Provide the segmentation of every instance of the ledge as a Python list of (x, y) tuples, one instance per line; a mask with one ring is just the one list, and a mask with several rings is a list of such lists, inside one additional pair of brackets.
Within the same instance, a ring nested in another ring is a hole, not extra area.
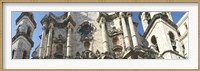
[(19, 36), (23, 36), (30, 42), (32, 47), (33, 47), (34, 43), (31, 38), (30, 38), (24, 33), (18, 33), (12, 38), (12, 42), (14, 42)]

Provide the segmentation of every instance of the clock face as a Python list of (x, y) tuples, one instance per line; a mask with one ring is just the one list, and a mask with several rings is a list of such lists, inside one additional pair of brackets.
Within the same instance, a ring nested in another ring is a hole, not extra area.
[(78, 31), (81, 35), (86, 37), (87, 36), (92, 33), (92, 31), (95, 29), (88, 23), (81, 25), (79, 31)]

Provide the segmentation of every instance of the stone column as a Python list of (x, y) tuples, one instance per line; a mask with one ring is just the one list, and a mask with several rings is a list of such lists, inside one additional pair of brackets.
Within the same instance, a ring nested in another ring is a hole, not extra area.
[(39, 58), (41, 58), (39, 59), (44, 58), (44, 53), (45, 51), (44, 44), (43, 40), (45, 40), (46, 33), (46, 29), (47, 27), (45, 22), (42, 27), (42, 35), (40, 44), (39, 48), (40, 46), (39, 54)]
[(131, 36), (133, 44), (133, 48), (137, 47), (138, 45), (138, 41), (136, 35), (137, 31), (136, 33), (137, 28), (136, 30), (136, 25), (133, 24), (132, 18), (132, 14), (130, 13), (128, 13), (128, 20), (131, 34)]
[(72, 39), (71, 34), (72, 33), (71, 30), (72, 30), (69, 26), (67, 36), (67, 47), (66, 54), (66, 58), (71, 58), (72, 54), (71, 56), (72, 52), (71, 47), (72, 47), (71, 42), (71, 37)]
[(105, 17), (101, 17), (100, 22), (102, 30), (102, 35), (103, 43), (103, 47), (104, 53), (107, 52), (109, 52), (108, 41), (106, 29), (106, 23), (105, 25), (106, 21)]
[(121, 23), (122, 23), (123, 34), (125, 42), (125, 45), (127, 49), (130, 49), (131, 45), (129, 38), (130, 40), (128, 30), (125, 20), (124, 16), (125, 16), (123, 12), (120, 12)]
[(49, 57), (50, 56), (50, 52), (52, 43), (51, 44), (52, 40), (52, 35), (53, 27), (51, 27), (49, 31), (48, 38), (47, 48), (46, 51), (46, 57)]

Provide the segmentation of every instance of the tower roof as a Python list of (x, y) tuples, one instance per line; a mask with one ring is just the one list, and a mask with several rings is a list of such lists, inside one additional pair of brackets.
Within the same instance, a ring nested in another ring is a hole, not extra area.
[(29, 17), (29, 18), (35, 27), (36, 29), (36, 23), (34, 19), (33, 13), (31, 12), (22, 12), (20, 16), (18, 17), (16, 21), (16, 26), (18, 21), (19, 22), (22, 17), (25, 16)]

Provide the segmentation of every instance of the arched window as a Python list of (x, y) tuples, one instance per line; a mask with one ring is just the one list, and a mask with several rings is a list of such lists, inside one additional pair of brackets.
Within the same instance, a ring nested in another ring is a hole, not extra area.
[(55, 59), (62, 59), (63, 57), (63, 45), (62, 44), (58, 44), (56, 47), (56, 52), (54, 56), (57, 58)]
[(159, 47), (158, 48), (156, 37), (153, 35), (151, 38), (151, 42), (154, 46), (155, 44), (155, 49), (159, 52), (160, 52)]
[(173, 40), (174, 40), (174, 35), (170, 30), (169, 35), (170, 39)]
[(23, 51), (23, 59), (26, 59), (27, 53), (26, 51)]
[(31, 31), (30, 27), (28, 27), (27, 34), (30, 38), (31, 35)]
[(85, 50), (89, 50), (90, 44), (90, 43), (91, 42), (88, 41), (84, 42), (84, 44)]
[(170, 30), (168, 34), (171, 42), (171, 43), (173, 50), (176, 51), (176, 44), (174, 35)]
[(12, 53), (12, 60), (14, 58), (15, 50), (13, 50)]
[(117, 45), (118, 41), (119, 41), (118, 37), (114, 37), (112, 40), (112, 42), (114, 46)]
[(58, 52), (62, 52), (62, 44), (58, 44), (60, 45), (57, 45), (56, 50)]

